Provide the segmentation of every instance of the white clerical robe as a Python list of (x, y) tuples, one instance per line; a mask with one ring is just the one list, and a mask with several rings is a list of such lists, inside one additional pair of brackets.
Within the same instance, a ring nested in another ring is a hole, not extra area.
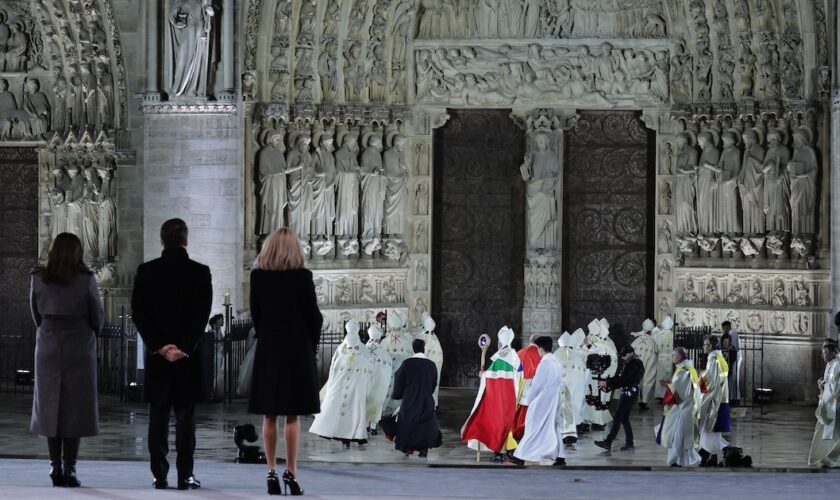
[(817, 422), (809, 456), (809, 464), (827, 467), (840, 467), (840, 358), (836, 357), (826, 365), (823, 379), (824, 384), (816, 412)]
[[(392, 369), (391, 380), (393, 381), (395, 374), (405, 360), (413, 356), (412, 342), (414, 338), (410, 332), (403, 327), (394, 327), (389, 329), (381, 341), (380, 344), (390, 356), (392, 360)], [(400, 405), (400, 401), (392, 399), (390, 390), (386, 397), (383, 410), (383, 415), (393, 415)]]
[(564, 402), (569, 400), (569, 393), (563, 382), (563, 371), (560, 361), (550, 353), (543, 356), (537, 368), (529, 390), (529, 405), (525, 420), (525, 432), (514, 453), (514, 457), (531, 462), (539, 462), (550, 461), (549, 464), (553, 464), (555, 458), (565, 458), (561, 422), (558, 417)]
[(385, 350), (381, 344), (371, 339), (367, 345), (370, 353), (370, 357), (372, 365), (372, 374), (368, 389), (367, 404), (367, 415), (368, 425), (370, 429), (376, 429), (379, 422), (382, 417), (384, 404), (387, 397), (391, 392), (392, 384), (392, 367), (393, 363), (391, 357)]
[(443, 354), (441, 345), (435, 333), (422, 331), (416, 335), (417, 337), (425, 342), (425, 355), (436, 365), (437, 371), (437, 382), (433, 396), (436, 406), (438, 405), (438, 401), (440, 382), (441, 371), (443, 362)]
[(699, 434), (697, 415), (700, 393), (698, 385), (699, 379), (691, 361), (685, 360), (677, 365), (663, 403), (668, 403), (665, 407), (665, 418), (657, 432), (660, 437), (659, 443), (668, 450), (667, 465), (689, 466), (696, 464), (701, 460), (697, 450)]
[(708, 354), (706, 368), (700, 377), (701, 381), (702, 397), (699, 409), (700, 447), (712, 455), (720, 455), (724, 447), (728, 446), (728, 442), (722, 437), (722, 433), (715, 430), (721, 404), (729, 404), (728, 366), (719, 349)]
[(346, 336), (343, 342), (333, 355), (328, 380), (321, 392), (321, 412), (316, 416), (308, 432), (327, 438), (358, 441), (367, 440), (367, 397), (372, 368), (369, 351), (361, 341), (358, 334), (354, 332)]
[[(614, 375), (617, 368), (617, 355), (614, 344), (606, 339), (593, 335), (589, 335), (590, 343), (589, 354), (609, 355), (611, 359), (610, 367), (600, 377), (606, 379)], [(591, 424), (600, 425), (604, 426), (613, 420), (612, 416), (608, 410), (598, 410), (593, 406), (586, 404), (584, 410), (584, 419)], [(589, 394), (598, 394), (603, 403), (608, 403), (611, 398), (611, 392), (600, 391), (593, 375), (590, 379), (589, 388)]]
[(563, 400), (563, 405), (558, 416), (563, 437), (572, 436), (577, 436), (577, 426), (583, 422), (582, 415), (586, 392), (586, 372), (585, 361), (577, 349), (569, 347), (560, 347), (554, 354), (560, 363), (563, 376), (563, 384), (569, 397)]
[[(674, 346), (673, 343), (673, 331), (669, 328), (664, 328), (657, 331), (654, 336), (657, 346), (656, 380), (667, 380), (673, 373), (674, 367), (672, 359)], [(655, 383), (655, 398), (662, 398), (665, 394), (665, 388), (658, 383)]]
[(640, 385), (640, 402), (647, 404), (654, 398), (654, 389), (657, 384), (657, 365), (658, 361), (657, 352), (657, 345), (655, 339), (647, 332), (644, 331), (632, 333), (636, 337), (631, 344), (635, 350), (636, 356), (642, 361), (645, 371), (645, 373)]

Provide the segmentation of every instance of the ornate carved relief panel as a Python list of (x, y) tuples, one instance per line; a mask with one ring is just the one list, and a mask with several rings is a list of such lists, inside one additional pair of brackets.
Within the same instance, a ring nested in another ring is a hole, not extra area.
[(576, 128), (566, 133), (566, 158), (564, 164), (563, 325), (568, 330), (586, 326), (594, 317), (607, 317), (613, 326), (623, 325), (626, 332), (652, 311), (653, 291), (653, 233), (654, 171), (651, 149), (652, 135), (634, 112), (581, 112)]
[(518, 168), (525, 152), (525, 135), (508, 116), (508, 111), (450, 111), (451, 120), (435, 133), (435, 155), (432, 280), (433, 316), (437, 323), (437, 332), (446, 353), (442, 385), (469, 386), (475, 384), (478, 365), (475, 344), (477, 337), (484, 333), (493, 335), (505, 323), (519, 333), (523, 303), (523, 269), (525, 254), (525, 199), (524, 184)]

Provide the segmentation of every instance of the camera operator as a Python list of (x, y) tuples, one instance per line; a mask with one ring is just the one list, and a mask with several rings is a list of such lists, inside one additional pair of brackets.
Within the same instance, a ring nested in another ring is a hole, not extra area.
[(612, 442), (616, 437), (620, 426), (624, 426), (626, 438), (625, 446), (621, 447), (621, 451), (634, 451), (633, 435), (630, 420), (630, 414), (632, 409), (639, 397), (639, 385), (644, 375), (644, 366), (641, 360), (636, 357), (634, 347), (626, 346), (621, 351), (621, 355), (624, 361), (623, 365), (616, 376), (603, 381), (598, 381), (599, 389), (608, 391), (620, 389), (621, 395), (610, 432), (603, 441), (594, 441), (595, 445), (608, 451), (610, 450)]

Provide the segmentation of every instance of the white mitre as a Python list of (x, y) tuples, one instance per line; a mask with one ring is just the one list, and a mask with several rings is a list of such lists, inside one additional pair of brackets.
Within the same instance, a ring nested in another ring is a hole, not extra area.
[(513, 341), (515, 336), (513, 330), (506, 326), (503, 326), (498, 332), (497, 336), (500, 349), (504, 347), (509, 347)]
[(568, 332), (564, 332), (558, 339), (558, 343), (559, 347), (565, 347), (569, 348), (573, 347), (573, 337)]
[(359, 323), (354, 319), (350, 319), (345, 325), (346, 335), (344, 339), (344, 343), (349, 347), (356, 347), (361, 345), (361, 340), (359, 335), (360, 327)]
[(661, 323), (662, 330), (670, 330), (674, 327), (674, 322), (671, 316), (666, 316), (666, 317)]
[(369, 338), (372, 340), (377, 341), (382, 338), (383, 333), (380, 327), (376, 324), (372, 324), (368, 329)]
[(588, 336), (593, 336), (597, 337), (600, 336), (600, 332), (601, 328), (600, 322), (596, 319), (595, 319), (588, 324)]
[(586, 335), (582, 329), (578, 328), (571, 336), (571, 347), (576, 348), (583, 346)]
[(644, 332), (648, 332), (652, 330), (655, 326), (652, 320), (651, 319), (647, 319), (642, 323), (642, 328)]
[(405, 326), (405, 319), (401, 313), (397, 310), (390, 310), (387, 315), (387, 326), (391, 329), (399, 329)]
[(423, 329), (426, 333), (433, 333), (437, 324), (435, 322), (428, 313), (423, 313), (420, 319), (421, 325)]
[(601, 328), (599, 335), (603, 338), (608, 338), (609, 334), (609, 330), (610, 324), (606, 318), (601, 318), (599, 321)]

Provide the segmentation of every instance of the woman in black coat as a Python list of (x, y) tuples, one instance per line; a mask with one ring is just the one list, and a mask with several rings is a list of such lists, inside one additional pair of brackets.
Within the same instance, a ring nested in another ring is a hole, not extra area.
[(32, 272), (30, 301), (33, 318), (37, 326), (35, 358), (35, 383), (30, 431), (47, 437), (51, 466), (50, 476), (54, 486), (77, 487), (81, 485), (76, 476), (75, 468), (81, 437), (96, 436), (99, 430), (96, 373), (96, 334), (103, 327), (103, 310), (94, 276), (84, 264), (82, 246), (78, 237), (69, 233), (60, 233), (53, 242), (46, 267)]
[(319, 342), (323, 319), (318, 308), (311, 271), (303, 269), (304, 262), (298, 237), (289, 228), (281, 228), (268, 236), (256, 260), (251, 274), (250, 305), (257, 341), (249, 403), (249, 412), (264, 415), (263, 436), (268, 468), (268, 494), (280, 494), (279, 480), (274, 469), (276, 460), (277, 415), (285, 415), (286, 470), (283, 475), (283, 481), (292, 494), (303, 494), (296, 480), (296, 458), (300, 433), (300, 416), (314, 414), (320, 412), (319, 385), (315, 355)]

